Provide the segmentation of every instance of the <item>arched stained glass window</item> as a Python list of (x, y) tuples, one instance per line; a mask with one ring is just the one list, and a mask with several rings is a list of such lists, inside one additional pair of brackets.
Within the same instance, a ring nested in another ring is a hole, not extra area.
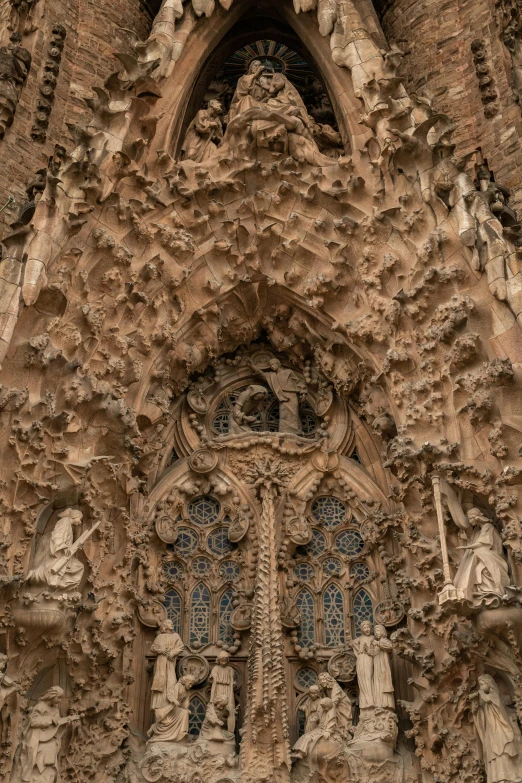
[(219, 567), (219, 574), (221, 578), (227, 581), (236, 581), (240, 576), (240, 568), (238, 564), (233, 561), (229, 560), (223, 562)]
[(337, 558), (329, 557), (324, 560), (322, 564), (323, 572), (328, 576), (337, 576), (341, 574), (343, 567), (341, 561)]
[(299, 708), (297, 713), (298, 721), (298, 736), (301, 737), (305, 733), (306, 721), (306, 716), (305, 712), (303, 708)]
[(193, 589), (190, 602), (190, 611), (189, 634), (191, 646), (195, 643), (199, 646), (210, 643), (210, 624), (211, 610), (210, 593), (207, 587), (203, 583), (199, 583)]
[(233, 591), (230, 587), (222, 594), (219, 605), (219, 638), (223, 643), (232, 644), (234, 641), (233, 630), (230, 624), (230, 619), (233, 608)]
[(324, 525), (328, 530), (336, 527), (346, 519), (346, 509), (344, 503), (339, 499), (333, 496), (323, 496), (316, 499), (312, 506), (312, 514), (315, 519)]
[(221, 527), (213, 531), (208, 535), (207, 542), (209, 548), (211, 552), (219, 556), (227, 553), (231, 551), (232, 547), (228, 538), (227, 528)]
[(326, 549), (327, 544), (325, 535), (320, 531), (316, 529), (312, 529), (312, 538), (309, 544), (298, 546), (296, 550), (296, 554), (304, 556), (308, 556), (310, 555), (316, 557), (322, 554)]
[(298, 684), (300, 688), (304, 690), (308, 690), (311, 686), (317, 684), (317, 672), (310, 667), (303, 667), (297, 671), (296, 678)]
[(373, 609), (371, 597), (365, 589), (360, 589), (354, 597), (353, 607), (355, 632), (355, 636), (361, 636), (361, 625), (363, 621), (368, 620), (373, 623)]
[(312, 566), (307, 563), (299, 563), (294, 569), (295, 578), (299, 581), (309, 581), (313, 578), (314, 572)]
[(334, 545), (338, 552), (345, 555), (358, 555), (364, 548), (364, 541), (358, 531), (350, 529), (340, 532), (336, 537)]
[(189, 708), (189, 735), (194, 736), (198, 736), (199, 734), (205, 717), (206, 709), (204, 702), (199, 696), (193, 696), (190, 701)]
[(174, 631), (179, 634), (181, 634), (182, 628), (182, 604), (180, 594), (175, 590), (171, 589), (166, 593), (164, 603), (167, 613), (168, 618), (172, 621)]
[(354, 563), (351, 568), (351, 573), (353, 577), (356, 581), (361, 581), (368, 578), (370, 574), (370, 569), (366, 564), (362, 563)]
[(183, 574), (183, 568), (180, 563), (175, 561), (171, 561), (164, 564), (164, 574), (166, 578), (170, 581), (178, 581), (182, 578)]
[(189, 556), (195, 549), (198, 543), (198, 536), (191, 528), (183, 526), (178, 529), (178, 536), (175, 543), (168, 547), (173, 549), (179, 556)]
[(334, 584), (330, 584), (323, 593), (323, 608), (325, 639), (325, 645), (329, 648), (335, 648), (344, 644), (345, 638), (344, 615), (344, 600), (343, 595), (339, 587)]
[(307, 590), (302, 590), (297, 594), (296, 604), (301, 616), (301, 621), (298, 633), (298, 642), (302, 647), (307, 648), (315, 643), (315, 609), (313, 595)]
[(202, 526), (207, 526), (216, 522), (219, 516), (220, 510), (220, 505), (218, 500), (211, 496), (201, 496), (194, 499), (189, 503), (188, 510), (188, 515), (191, 521)]
[(200, 576), (203, 576), (209, 573), (211, 569), (211, 563), (209, 559), (204, 557), (196, 557), (192, 562), (192, 569), (194, 573)]

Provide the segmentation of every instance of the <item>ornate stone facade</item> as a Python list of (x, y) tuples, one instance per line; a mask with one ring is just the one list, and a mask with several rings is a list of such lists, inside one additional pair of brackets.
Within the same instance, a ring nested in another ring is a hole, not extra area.
[[(480, 153), (458, 155), (455, 122), (435, 108), (428, 90), (409, 91), (400, 74), (404, 51), (384, 38), (371, 4), (345, 0), (254, 5), (247, 0), (162, 0), (145, 41), (128, 31), (130, 51), (116, 54), (120, 69), (92, 88), (86, 123), (69, 123), (72, 144), (58, 148), (27, 188), (28, 201), (3, 239), (0, 266), (0, 317), (3, 541), (0, 564), (0, 775), (11, 783), (474, 783), (522, 783), (522, 541), (520, 373), (521, 345), (520, 227), (509, 196)], [(31, 36), (37, 4), (18, 4), (11, 18)], [(483, 63), (484, 40), (475, 36), (475, 64)]]

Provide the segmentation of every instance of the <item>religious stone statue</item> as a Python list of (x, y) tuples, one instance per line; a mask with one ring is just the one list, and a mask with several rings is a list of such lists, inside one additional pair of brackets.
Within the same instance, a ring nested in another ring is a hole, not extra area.
[(299, 413), (299, 400), (305, 402), (307, 390), (305, 382), (292, 370), (288, 368), (284, 368), (278, 359), (272, 358), (269, 365), (270, 370), (266, 372), (252, 365), (254, 370), (266, 381), (279, 402), (279, 432), (298, 434), (302, 431)]
[(515, 716), (510, 716), (502, 701), (499, 690), (492, 676), (485, 674), (478, 678), (478, 691), (470, 695), (473, 706), (473, 719), (480, 739), (487, 777), (487, 783), (520, 783), (522, 779), (522, 736)]
[(309, 687), (307, 699), (303, 706), (303, 711), (305, 715), (305, 733), (308, 733), (314, 729), (319, 725), (321, 714), (320, 704), (321, 698), (321, 688), (316, 684)]
[(293, 756), (296, 758), (303, 758), (307, 756), (311, 756), (314, 749), (318, 742), (329, 739), (335, 734), (339, 727), (337, 717), (336, 706), (331, 698), (323, 696), (319, 701), (318, 722), (316, 726), (307, 730), (296, 742), (293, 749)]
[(230, 656), (226, 651), (222, 650), (218, 654), (216, 658), (216, 664), (212, 669), (209, 676), (212, 682), (210, 701), (215, 703), (217, 700), (226, 699), (227, 709), (228, 709), (227, 726), (228, 731), (233, 733), (235, 728), (235, 710), (234, 687), (234, 669), (228, 665)]
[(46, 584), (51, 587), (67, 589), (76, 587), (80, 584), (85, 566), (71, 554), (74, 542), (74, 527), (80, 526), (83, 516), (82, 512), (78, 510), (67, 509), (58, 514), (58, 520), (48, 540), (44, 537), (35, 556), (34, 566), (27, 576), (27, 581), (36, 584)]
[(472, 508), (467, 515), (469, 523), (473, 526), (474, 530), (469, 543), (456, 549), (465, 551), (454, 580), (454, 585), (457, 590), (474, 605), (487, 605), (498, 601), (498, 597), (503, 597), (510, 582), (507, 564), (503, 555), (502, 539), (496, 529), (486, 516), (478, 508)]
[(157, 655), (154, 667), (154, 673), (152, 687), (151, 708), (156, 711), (168, 705), (168, 699), (167, 695), (177, 681), (176, 672), (176, 666), (177, 658), (184, 649), (184, 645), (179, 635), (174, 631), (172, 621), (168, 619), (160, 623), (160, 629), (151, 648), (151, 653)]
[(27, 78), (31, 65), (31, 55), (28, 50), (20, 45), (22, 38), (19, 32), (13, 32), (10, 37), (10, 44), (0, 47), (0, 139), (4, 136), (7, 127), (12, 124), (22, 88)]
[(268, 393), (266, 388), (259, 385), (250, 385), (240, 393), (229, 418), (229, 434), (239, 434), (251, 431), (250, 425), (257, 420), (254, 414), (263, 404), (266, 400)]
[(223, 137), (223, 132), (221, 120), (219, 118), (222, 113), (222, 108), (220, 103), (215, 100), (209, 101), (207, 109), (201, 109), (189, 125), (182, 148), (182, 159), (198, 162), (202, 162), (212, 156), (215, 152), (219, 143)]
[(237, 116), (260, 103), (268, 97), (266, 89), (259, 85), (259, 78), (264, 71), (264, 66), (260, 60), (252, 60), (249, 66), (247, 74), (239, 78), (229, 111), (229, 122)]
[(341, 735), (347, 736), (352, 726), (352, 706), (348, 696), (330, 674), (323, 672), (318, 676), (318, 684), (322, 691), (323, 695), (331, 698), (335, 709), (335, 716), (337, 728)]
[(189, 719), (190, 691), (195, 683), (195, 678), (188, 674), (181, 677), (170, 689), (167, 693), (167, 705), (155, 710), (155, 722), (148, 731), (149, 743), (156, 742), (167, 742), (182, 743), (186, 741), (188, 735)]
[(361, 625), (362, 635), (350, 642), (357, 659), (356, 669), (359, 688), (359, 705), (361, 710), (375, 707), (394, 709), (394, 693), (389, 660), (389, 652), (392, 648), (392, 642), (388, 639), (384, 626), (378, 625), (375, 629), (375, 636), (372, 632), (372, 623), (365, 620)]
[(225, 753), (225, 744), (228, 744), (230, 751), (230, 744), (235, 742), (234, 733), (223, 728), (228, 724), (230, 713), (227, 696), (217, 696), (215, 699), (210, 701), (207, 708), (204, 721), (200, 732), (199, 739), (207, 741), (211, 744), (211, 748), (213, 743), (221, 743), (217, 747), (218, 751), (221, 745), (222, 752)]
[(58, 766), (58, 757), (61, 741), (62, 727), (73, 722), (81, 719), (82, 714), (74, 714), (62, 718), (60, 714), (59, 705), (64, 693), (62, 688), (55, 686), (46, 691), (40, 698), (29, 714), (29, 722), (21, 741), (20, 764), (20, 780), (24, 783), (58, 783), (59, 779)]

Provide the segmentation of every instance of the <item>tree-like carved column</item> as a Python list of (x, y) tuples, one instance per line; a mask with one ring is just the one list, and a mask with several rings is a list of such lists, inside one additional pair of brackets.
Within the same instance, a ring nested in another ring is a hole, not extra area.
[(291, 767), (288, 725), (288, 709), (284, 675), (284, 657), (277, 562), (278, 538), (275, 515), (275, 501), (286, 477), (287, 471), (283, 464), (266, 461), (255, 462), (249, 473), (250, 482), (255, 488), (260, 502), (258, 530), (259, 555), (255, 585), (252, 631), (250, 644), (248, 698), (245, 726), (241, 748), (241, 766), (254, 780), (271, 779), (282, 783), (288, 780)]

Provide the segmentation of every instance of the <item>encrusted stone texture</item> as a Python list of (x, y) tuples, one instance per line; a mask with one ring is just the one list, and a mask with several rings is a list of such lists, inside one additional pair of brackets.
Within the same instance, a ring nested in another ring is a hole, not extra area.
[[(32, 52), (32, 65), (29, 77), (21, 95), (13, 124), (6, 134), (0, 150), (0, 207), (4, 206), (10, 195), (15, 198), (18, 206), (10, 205), (0, 214), (1, 234), (5, 233), (5, 228), (15, 217), (19, 207), (26, 200), (25, 189), (27, 184), (34, 179), (37, 171), (46, 166), (48, 158), (53, 152), (55, 144), (70, 145), (71, 141), (66, 124), (86, 115), (84, 99), (90, 95), (92, 86), (101, 85), (114, 69), (113, 53), (117, 51), (130, 52), (129, 38), (122, 28), (127, 28), (140, 37), (146, 37), (151, 25), (150, 11), (138, 0), (120, 0), (99, 3), (94, 0), (48, 0), (36, 3), (35, 18), (39, 29), (23, 37), (23, 45)], [(63, 24), (67, 33), (51, 117), (45, 144), (36, 142), (30, 137), (42, 72), (53, 27), (56, 23)], [(6, 0), (2, 10), (3, 20), (2, 43), (8, 43), (7, 19), (10, 3)]]
[[(404, 58), (401, 70), (410, 89), (427, 86), (435, 96), (434, 103), (438, 110), (448, 113), (457, 124), (454, 138), (462, 155), (480, 147), (498, 182), (513, 190), (513, 204), (522, 206), (522, 113), (519, 106), (513, 99), (513, 91), (510, 85), (511, 59), (508, 51), (503, 44), (495, 7), (503, 4), (492, 0), (449, 0), (442, 2), (435, 0), (395, 0), (386, 6), (382, 20), (383, 28), (389, 40), (397, 41), (408, 53)], [(499, 98), (499, 111), (494, 117), (486, 118), (484, 114), (473, 61), (472, 42), (479, 38), (485, 39), (489, 55), (488, 62), (495, 80)]]
[[(0, 281), (0, 780), (12, 783), (522, 783), (522, 230), (516, 212), (519, 107), (522, 90), (522, 39), (518, 0), (458, 5), (394, 5), (385, 11), (386, 42), (370, 0), (164, 0), (149, 12), (137, 5), (12, 0), (3, 7), (0, 75), (0, 147), (7, 198), (11, 188), (22, 208), (3, 212)], [(61, 61), (48, 134), (43, 142), (29, 136), (45, 63)], [(54, 54), (48, 43), (53, 27), (66, 47)]]

